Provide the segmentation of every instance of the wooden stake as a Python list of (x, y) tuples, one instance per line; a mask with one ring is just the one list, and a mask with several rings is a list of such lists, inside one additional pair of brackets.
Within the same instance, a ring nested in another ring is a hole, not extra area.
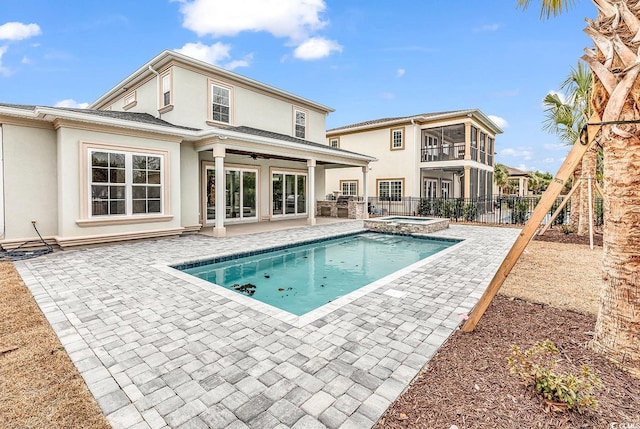
[(573, 186), (569, 193), (566, 195), (564, 200), (552, 215), (550, 219), (546, 224), (542, 230), (537, 235), (543, 235), (548, 229), (556, 218), (560, 212), (566, 205), (569, 201), (572, 195), (578, 188), (579, 184), (583, 177), (580, 177)]
[[(465, 332), (470, 332), (474, 330), (478, 322), (490, 304), (513, 267), (526, 247), (563, 188), (565, 183), (592, 144), (600, 126), (589, 126), (589, 141), (584, 145), (578, 140), (574, 145), (538, 204), (505, 258), (485, 291), (472, 311), (461, 329)], [(594, 114), (587, 123), (594, 123), (599, 122), (600, 118)]]
[(597, 191), (604, 200), (604, 193), (597, 180), (593, 182)]
[(593, 212), (592, 189), (592, 180), (590, 176), (588, 178), (588, 194), (589, 224), (589, 232), (590, 244), (590, 248), (592, 251), (594, 247), (593, 242)]

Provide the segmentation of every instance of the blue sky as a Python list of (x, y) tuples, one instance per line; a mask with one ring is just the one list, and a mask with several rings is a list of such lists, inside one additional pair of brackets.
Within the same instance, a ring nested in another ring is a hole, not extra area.
[(337, 109), (327, 117), (328, 128), (379, 118), (478, 107), (505, 129), (496, 141), (497, 161), (517, 168), (545, 170), (555, 174), (568, 150), (555, 136), (542, 131), (544, 96), (559, 86), (591, 42), (583, 32), (586, 17), (595, 18), (596, 10), (589, 0), (580, 1), (563, 16), (541, 21), (537, 1), (526, 11), (516, 9), (517, 0), (365, 0), (117, 0), (101, 1), (79, 0), (3, 0), (0, 15), (0, 103), (78, 106), (90, 103), (164, 49), (174, 49)]

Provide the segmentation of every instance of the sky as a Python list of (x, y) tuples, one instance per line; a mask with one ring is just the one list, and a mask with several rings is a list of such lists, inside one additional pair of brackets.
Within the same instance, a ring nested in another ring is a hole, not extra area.
[(542, 100), (550, 91), (556, 91), (592, 41), (584, 34), (585, 18), (596, 18), (596, 9), (589, 0), (578, 1), (561, 16), (541, 20), (538, 0), (525, 11), (517, 8), (517, 0), (107, 0), (1, 0), (0, 17), (0, 103), (30, 104), (84, 108), (163, 50), (175, 50), (336, 109), (327, 118), (327, 129), (374, 119), (442, 111), (479, 108), (505, 131), (496, 138), (496, 161), (518, 169), (556, 173), (569, 149), (542, 128), (545, 117)]

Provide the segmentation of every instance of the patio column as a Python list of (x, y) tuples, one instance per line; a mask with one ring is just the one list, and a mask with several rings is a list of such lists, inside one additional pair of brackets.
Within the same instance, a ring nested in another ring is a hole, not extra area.
[(213, 233), (213, 237), (224, 237), (226, 234), (226, 230), (224, 226), (224, 222), (226, 217), (226, 212), (225, 191), (226, 187), (225, 182), (224, 159), (226, 154), (225, 151), (225, 147), (220, 145), (215, 145), (213, 149), (213, 154), (215, 162), (215, 221)]
[(315, 174), (316, 160), (314, 159), (307, 160), (308, 174), (308, 189), (309, 187), (308, 196), (308, 214), (307, 225), (315, 225), (316, 223), (315, 208), (316, 204), (315, 195)]
[(363, 177), (363, 199), (365, 203), (364, 208), (363, 219), (365, 219), (369, 218), (368, 199), (368, 177), (369, 165), (367, 164), (368, 165), (362, 167)]

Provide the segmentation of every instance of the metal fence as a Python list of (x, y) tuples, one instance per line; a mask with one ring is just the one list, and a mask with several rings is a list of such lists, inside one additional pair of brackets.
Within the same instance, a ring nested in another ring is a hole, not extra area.
[[(529, 219), (541, 197), (537, 196), (528, 197), (514, 196), (496, 196), (490, 199), (448, 198), (427, 198), (405, 197), (393, 199), (383, 199), (371, 196), (368, 200), (369, 215), (373, 217), (390, 215), (399, 216), (415, 216), (448, 218), (456, 222), (470, 222), (486, 224), (507, 224), (522, 225)], [(571, 215), (571, 203), (569, 202), (561, 211), (554, 221), (554, 225), (569, 224)], [(596, 226), (602, 225), (603, 219), (602, 200), (596, 197), (594, 211), (594, 222)], [(559, 196), (545, 217), (544, 224), (548, 221), (564, 199)]]

